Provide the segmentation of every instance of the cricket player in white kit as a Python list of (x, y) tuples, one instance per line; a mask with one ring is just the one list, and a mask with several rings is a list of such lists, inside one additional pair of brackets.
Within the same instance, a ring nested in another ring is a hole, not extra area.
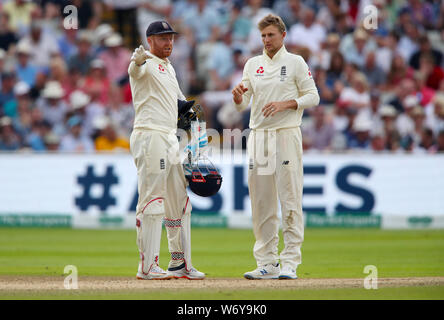
[[(284, 46), (285, 26), (280, 17), (273, 15), (267, 15), (258, 24), (264, 46), (263, 54), (249, 59), (244, 68), (242, 81), (232, 91), (234, 104), (239, 111), (244, 110), (249, 104), (252, 96), (250, 123), (251, 130), (247, 146), (249, 159), (248, 183), (252, 209), (253, 230), (256, 240), (253, 251), (257, 264), (257, 269), (243, 274), (246, 279), (297, 279), (296, 270), (301, 261), (301, 247), (304, 235), (302, 200), (303, 178), (301, 120), (305, 108), (316, 106), (320, 100), (318, 92), (308, 66), (301, 56), (289, 53)], [(285, 246), (279, 257), (278, 252), (279, 233), (278, 198), (281, 205), (283, 236)]]
[[(168, 59), (172, 51), (175, 32), (166, 21), (157, 21), (150, 24), (146, 33), (150, 51), (146, 51), (142, 46), (136, 49), (132, 56), (128, 71), (135, 110), (134, 128), (130, 140), (130, 149), (136, 164), (138, 175), (138, 189), (139, 197), (136, 211), (137, 241), (140, 257), (137, 279), (168, 279), (172, 278), (203, 279), (206, 275), (193, 268), (191, 260), (191, 232), (190, 223), (191, 205), (186, 192), (186, 181), (179, 155), (179, 144), (176, 136), (178, 112), (178, 99), (185, 100), (177, 81), (174, 69)], [(171, 257), (167, 272), (159, 267), (159, 256), (162, 224), (162, 220), (165, 221)]]

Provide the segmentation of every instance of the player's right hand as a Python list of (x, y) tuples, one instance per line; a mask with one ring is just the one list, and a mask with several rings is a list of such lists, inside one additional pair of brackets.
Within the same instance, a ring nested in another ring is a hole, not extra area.
[(131, 61), (133, 61), (138, 65), (140, 65), (144, 63), (145, 61), (146, 60), (150, 58), (148, 54), (146, 52), (142, 44), (140, 47), (136, 48), (131, 58)]
[(242, 96), (247, 90), (248, 92), (248, 88), (245, 88), (243, 84), (241, 83), (240, 82), (232, 91), (233, 99), (236, 104), (238, 104), (242, 103)]

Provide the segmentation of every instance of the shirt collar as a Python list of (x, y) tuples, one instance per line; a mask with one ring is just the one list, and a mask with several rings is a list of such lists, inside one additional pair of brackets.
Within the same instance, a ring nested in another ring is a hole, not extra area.
[(287, 51), (284, 44), (278, 51), (273, 57), (272, 60), (268, 55), (265, 49), (263, 49), (263, 55), (267, 61), (271, 61), (270, 62), (278, 60), (280, 57), (286, 53), (287, 53)]

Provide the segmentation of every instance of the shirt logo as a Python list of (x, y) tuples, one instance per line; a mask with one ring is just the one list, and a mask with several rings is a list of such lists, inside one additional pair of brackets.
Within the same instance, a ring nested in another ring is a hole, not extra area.
[(309, 68), (308, 73), (309, 77), (312, 77), (312, 74)]
[(257, 69), (256, 73), (259, 74), (263, 74), (264, 72), (264, 70), (262, 66), (261, 66)]
[(160, 63), (158, 67), (158, 68), (161, 73), (165, 73), (165, 69)]

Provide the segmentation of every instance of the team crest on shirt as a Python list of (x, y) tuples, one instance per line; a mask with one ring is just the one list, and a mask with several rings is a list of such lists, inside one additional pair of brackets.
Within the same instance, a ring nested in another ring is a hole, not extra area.
[(282, 66), (281, 68), (280, 75), (280, 80), (281, 82), (285, 81), (287, 77), (287, 73), (286, 66)]

